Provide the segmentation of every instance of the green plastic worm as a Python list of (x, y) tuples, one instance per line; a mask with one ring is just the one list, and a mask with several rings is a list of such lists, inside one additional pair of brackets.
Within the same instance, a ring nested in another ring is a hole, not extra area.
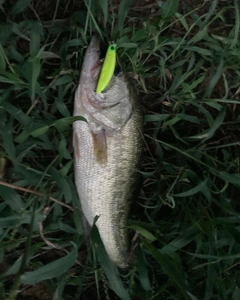
[(112, 43), (109, 47), (106, 54), (104, 61), (99, 78), (97, 86), (96, 91), (97, 94), (101, 93), (106, 87), (109, 83), (113, 75), (115, 69), (116, 63), (116, 51), (117, 47), (116, 43)]

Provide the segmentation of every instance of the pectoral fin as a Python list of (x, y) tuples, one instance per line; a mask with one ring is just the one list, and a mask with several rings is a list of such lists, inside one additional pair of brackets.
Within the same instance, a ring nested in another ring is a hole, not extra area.
[(80, 150), (78, 137), (75, 130), (73, 132), (73, 141), (74, 155), (76, 160), (78, 161), (80, 158)]
[(94, 156), (97, 162), (104, 167), (106, 166), (107, 162), (107, 147), (106, 134), (104, 129), (102, 129), (101, 132), (96, 134), (92, 132), (93, 141), (94, 149)]

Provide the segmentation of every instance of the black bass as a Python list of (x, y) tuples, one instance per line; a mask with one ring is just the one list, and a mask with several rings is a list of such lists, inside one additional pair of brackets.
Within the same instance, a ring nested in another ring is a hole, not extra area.
[(89, 225), (93, 224), (95, 216), (99, 216), (96, 223), (106, 251), (113, 262), (121, 268), (127, 267), (129, 262), (129, 247), (128, 232), (126, 228), (130, 204), (136, 178), (137, 169), (142, 150), (142, 127), (143, 123), (140, 105), (133, 94), (126, 77), (122, 75), (114, 76), (104, 93), (96, 94), (95, 92), (100, 71), (102, 66), (100, 59), (99, 39), (94, 35), (86, 52), (82, 68), (79, 84), (75, 94), (74, 111), (74, 116), (83, 116), (88, 122), (76, 121), (73, 125), (73, 141), (75, 160), (75, 182), (81, 203), (82, 211)]

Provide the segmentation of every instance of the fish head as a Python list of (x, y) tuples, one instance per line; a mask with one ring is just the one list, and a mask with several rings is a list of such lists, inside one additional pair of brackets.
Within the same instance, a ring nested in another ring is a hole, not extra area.
[(89, 87), (95, 89), (96, 84), (98, 79), (102, 64), (100, 60), (100, 43), (99, 38), (95, 35), (94, 35), (86, 51), (86, 52), (83, 63), (81, 74), (80, 83), (82, 84), (87, 83)]

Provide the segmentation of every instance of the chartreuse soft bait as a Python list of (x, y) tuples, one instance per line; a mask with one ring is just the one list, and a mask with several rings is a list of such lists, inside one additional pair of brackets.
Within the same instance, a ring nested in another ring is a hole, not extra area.
[(97, 94), (101, 93), (106, 87), (109, 83), (113, 75), (115, 69), (116, 63), (116, 51), (117, 47), (116, 43), (112, 43), (109, 47), (106, 54), (104, 61), (99, 78), (97, 86), (96, 91)]

